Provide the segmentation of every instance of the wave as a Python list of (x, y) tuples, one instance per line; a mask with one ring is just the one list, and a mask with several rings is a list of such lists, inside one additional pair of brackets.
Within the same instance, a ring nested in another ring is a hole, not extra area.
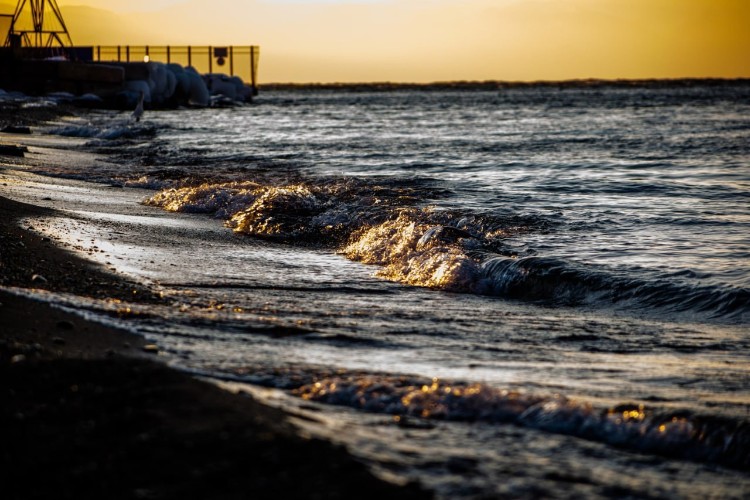
[(714, 318), (742, 319), (750, 313), (750, 290), (736, 287), (687, 283), (663, 276), (650, 279), (629, 273), (597, 269), (553, 257), (498, 255), (493, 252), (501, 249), (500, 242), (491, 239), (506, 237), (514, 233), (498, 231), (480, 236), (471, 225), (453, 226), (420, 224), (402, 215), (396, 219), (369, 228), (356, 234), (342, 251), (349, 259), (385, 266), (378, 273), (381, 277), (413, 285), (508, 298), (556, 306), (604, 306), (637, 307), (679, 312), (690, 311)]
[(698, 415), (685, 411), (662, 410), (635, 404), (625, 404), (602, 409), (558, 395), (540, 396), (517, 391), (494, 388), (481, 384), (451, 383), (437, 379), (419, 380), (408, 377), (391, 377), (344, 374), (322, 378), (294, 389), (293, 393), (302, 398), (323, 403), (347, 406), (363, 410), (394, 415), (398, 422), (408, 426), (410, 418), (467, 422), (505, 423), (588, 439), (627, 449), (696, 461), (717, 463), (746, 471), (750, 466), (750, 424), (732, 419)]
[(106, 127), (99, 127), (92, 125), (67, 125), (48, 129), (46, 133), (52, 135), (56, 135), (68, 137), (101, 139), (107, 140), (126, 139), (131, 139), (156, 136), (157, 128), (151, 125), (144, 125), (124, 122)]
[(536, 216), (484, 214), (419, 207), (421, 199), (412, 186), (376, 182), (348, 178), (306, 183), (279, 185), (242, 181), (211, 183), (165, 189), (146, 200), (146, 204), (174, 211), (212, 214), (223, 219), (235, 232), (294, 244), (327, 246), (352, 260), (380, 266), (377, 276), (406, 284), (455, 292), (480, 294), (558, 306), (635, 307), (674, 312), (692, 312), (708, 318), (744, 319), (750, 312), (750, 290), (722, 285), (704, 285), (681, 276), (651, 275), (636, 271), (599, 268), (557, 258), (538, 256), (526, 248), (520, 255), (506, 242), (523, 233), (554, 230), (550, 220)]
[(512, 298), (561, 304), (601, 303), (616, 304), (629, 303), (636, 306), (682, 311), (693, 311), (705, 313), (712, 317), (736, 317), (750, 313), (750, 290), (736, 287), (687, 284), (663, 277), (659, 279), (632, 278), (623, 273), (609, 273), (587, 269), (582, 266), (559, 259), (536, 257), (513, 259), (494, 257), (482, 263), (483, 272), (489, 280), (490, 294)]

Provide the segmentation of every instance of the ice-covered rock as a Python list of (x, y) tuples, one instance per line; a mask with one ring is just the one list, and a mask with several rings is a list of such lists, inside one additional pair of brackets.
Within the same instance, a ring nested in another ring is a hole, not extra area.
[(175, 86), (171, 101), (172, 105), (177, 106), (187, 104), (190, 96), (191, 82), (190, 78), (186, 73), (185, 68), (178, 64), (172, 63), (167, 65), (167, 70), (174, 80)]
[(231, 80), (228, 76), (219, 74), (207, 74), (208, 86), (212, 95), (220, 95), (228, 98), (232, 100), (236, 100), (237, 94), (237, 87), (234, 81)]
[(222, 96), (230, 99), (236, 101), (248, 102), (252, 100), (253, 94), (253, 89), (244, 83), (242, 79), (236, 76), (230, 76), (223, 74), (207, 74), (204, 78), (212, 96)]
[(208, 89), (203, 79), (193, 67), (187, 67), (185, 73), (190, 82), (190, 87), (188, 103), (197, 106), (210, 106), (210, 97)]
[(132, 80), (130, 81), (126, 81), (124, 86), (124, 90), (134, 92), (138, 96), (140, 96), (140, 92), (144, 92), (144, 102), (148, 103), (152, 103), (151, 87), (148, 81), (144, 80)]
[(119, 109), (127, 110), (131, 110), (135, 108), (139, 102), (140, 96), (140, 92), (133, 90), (124, 90), (115, 95), (115, 106)]
[(149, 76), (148, 81), (151, 92), (151, 103), (160, 104), (169, 96), (166, 95), (167, 87), (167, 81), (166, 70), (163, 64), (154, 62), (148, 62), (148, 68)]
[(101, 106), (105, 102), (102, 98), (97, 95), (91, 93), (87, 93), (80, 96), (75, 97), (72, 101), (74, 105), (81, 107), (92, 108), (96, 108)]
[(54, 92), (47, 94), (47, 97), (51, 99), (63, 102), (67, 102), (71, 101), (75, 99), (75, 95), (69, 92), (57, 91), (59, 92)]

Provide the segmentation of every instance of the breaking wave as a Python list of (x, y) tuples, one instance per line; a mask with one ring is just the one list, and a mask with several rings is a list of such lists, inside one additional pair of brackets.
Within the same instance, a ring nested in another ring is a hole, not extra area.
[(397, 422), (408, 426), (412, 417), (420, 422), (439, 420), (471, 422), (505, 423), (578, 437), (632, 450), (704, 462), (712, 462), (743, 470), (750, 468), (750, 425), (746, 422), (717, 417), (696, 415), (686, 411), (652, 409), (638, 404), (625, 404), (603, 409), (559, 395), (547, 397), (490, 387), (482, 384), (451, 383), (437, 379), (419, 380), (408, 377), (381, 377), (345, 374), (323, 378), (295, 389), (294, 393), (304, 399), (394, 415)]
[(539, 257), (528, 257), (517, 259), (494, 257), (482, 263), (483, 272), (490, 280), (489, 286), (492, 294), (513, 298), (559, 304), (602, 303), (630, 303), (635, 306), (659, 308), (675, 311), (696, 311), (712, 317), (736, 317), (746, 315), (750, 312), (750, 291), (744, 288), (712, 285), (697, 286), (663, 278), (650, 280), (641, 278), (629, 278), (619, 273), (615, 274), (587, 269), (580, 265), (559, 259)]
[(750, 290), (724, 285), (703, 285), (663, 276), (653, 276), (594, 267), (562, 259), (535, 255), (531, 250), (519, 256), (506, 242), (523, 233), (550, 230), (550, 222), (540, 217), (502, 216), (420, 207), (421, 198), (412, 187), (384, 184), (350, 178), (324, 181), (315, 184), (303, 183), (280, 185), (241, 181), (210, 183), (165, 189), (146, 200), (146, 204), (174, 211), (212, 214), (226, 220), (226, 225), (238, 233), (300, 245), (314, 245), (332, 248), (352, 260), (379, 266), (378, 277), (407, 284), (455, 292), (480, 294), (558, 306), (608, 306), (655, 309), (674, 312), (691, 312), (711, 318), (745, 319), (750, 313)]

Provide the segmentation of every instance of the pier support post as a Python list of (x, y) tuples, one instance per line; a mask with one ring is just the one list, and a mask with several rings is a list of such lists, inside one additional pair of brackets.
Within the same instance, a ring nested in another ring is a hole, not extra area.
[(250, 67), (251, 85), (255, 94), (257, 91), (256, 76), (255, 53), (255, 46), (250, 46)]

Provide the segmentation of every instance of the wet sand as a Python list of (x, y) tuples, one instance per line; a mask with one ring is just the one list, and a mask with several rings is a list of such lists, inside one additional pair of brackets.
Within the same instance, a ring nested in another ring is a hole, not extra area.
[[(0, 432), (4, 498), (386, 498), (428, 498), (432, 495), (415, 485), (395, 485), (376, 478), (344, 449), (323, 440), (307, 438), (291, 425), (285, 413), (258, 403), (246, 394), (233, 394), (160, 364), (153, 347), (135, 335), (90, 321), (35, 298), (45, 296), (43, 290), (96, 298), (138, 302), (157, 302), (163, 299), (146, 285), (130, 280), (65, 249), (21, 226), (18, 222), (28, 216), (51, 215), (53, 210), (0, 197), (0, 389), (4, 403), (0, 408)], [(11, 164), (16, 171), (25, 161), (0, 157), (0, 172), (13, 176), (5, 167)], [(12, 186), (5, 185), (0, 192), (12, 193)]]

